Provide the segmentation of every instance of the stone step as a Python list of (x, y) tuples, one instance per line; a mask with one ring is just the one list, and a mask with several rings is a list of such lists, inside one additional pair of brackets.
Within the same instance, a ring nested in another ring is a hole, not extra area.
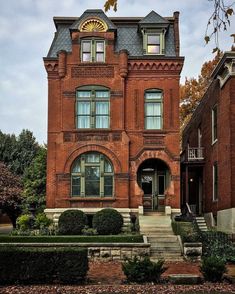
[(163, 255), (181, 255), (181, 251), (179, 250), (173, 249), (175, 250), (171, 249), (172, 250), (166, 249), (168, 250), (162, 249), (153, 249), (155, 250), (150, 250), (150, 256)]
[(175, 243), (170, 243), (170, 244), (162, 242), (163, 243), (157, 243), (151, 244), (151, 249), (165, 248), (167, 250), (168, 248), (175, 249), (180, 249), (180, 248), (179, 244)]
[(150, 243), (165, 242), (171, 243), (178, 242), (178, 240), (177, 236), (167, 236), (169, 237), (164, 236), (154, 237), (151, 236), (147, 237), (147, 238)]

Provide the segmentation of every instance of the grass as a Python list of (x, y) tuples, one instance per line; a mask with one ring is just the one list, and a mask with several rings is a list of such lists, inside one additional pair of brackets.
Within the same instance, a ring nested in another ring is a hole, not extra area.
[(87, 236), (18, 236), (0, 235), (0, 243), (143, 243), (143, 239), (142, 235), (109, 235)]

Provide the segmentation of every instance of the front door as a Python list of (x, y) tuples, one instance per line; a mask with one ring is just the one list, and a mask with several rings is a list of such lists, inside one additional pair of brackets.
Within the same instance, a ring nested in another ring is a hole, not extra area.
[(144, 210), (157, 210), (158, 206), (158, 199), (156, 191), (157, 191), (157, 187), (156, 184), (157, 182), (155, 178), (155, 174), (153, 173), (143, 173), (141, 176), (141, 185), (143, 192), (144, 190), (144, 195), (143, 202)]

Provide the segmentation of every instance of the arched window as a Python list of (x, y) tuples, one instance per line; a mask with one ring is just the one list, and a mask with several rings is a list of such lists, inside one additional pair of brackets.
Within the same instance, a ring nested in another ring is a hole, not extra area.
[(163, 114), (162, 97), (163, 99), (162, 91), (158, 89), (151, 89), (146, 91), (145, 92), (145, 129), (153, 129), (157, 130), (163, 128)]
[(84, 86), (77, 89), (76, 96), (76, 120), (77, 128), (82, 129), (92, 128), (99, 129), (104, 129), (109, 128), (110, 122), (110, 93), (109, 89), (101, 86)]
[(90, 152), (81, 155), (75, 160), (72, 166), (71, 171), (71, 197), (113, 197), (113, 169), (112, 165), (105, 155), (95, 152)]

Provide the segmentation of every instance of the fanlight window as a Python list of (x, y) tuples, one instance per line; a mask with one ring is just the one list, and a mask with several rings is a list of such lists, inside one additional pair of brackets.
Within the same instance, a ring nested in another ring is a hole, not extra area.
[(71, 197), (113, 197), (113, 169), (112, 165), (105, 155), (96, 152), (82, 154), (76, 159), (73, 164), (71, 170)]
[(106, 32), (107, 30), (107, 25), (102, 21), (98, 19), (88, 19), (81, 24), (80, 29), (81, 32)]

